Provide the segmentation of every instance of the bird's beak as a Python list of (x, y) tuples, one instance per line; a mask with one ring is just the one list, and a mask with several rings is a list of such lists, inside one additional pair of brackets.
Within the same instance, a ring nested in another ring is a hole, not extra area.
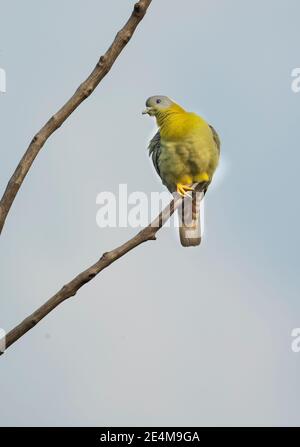
[(142, 111), (143, 116), (144, 115), (147, 114), (151, 115), (152, 113), (152, 108), (150, 107), (146, 107), (146, 109)]

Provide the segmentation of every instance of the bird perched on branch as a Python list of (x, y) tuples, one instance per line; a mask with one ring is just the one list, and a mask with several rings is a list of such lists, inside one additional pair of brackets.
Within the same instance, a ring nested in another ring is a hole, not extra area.
[[(163, 183), (171, 193), (176, 192), (185, 198), (179, 210), (180, 230), (180, 241), (183, 246), (196, 246), (200, 244), (201, 240), (200, 215), (200, 203), (212, 179), (218, 164), (220, 152), (220, 140), (216, 131), (202, 118), (196, 114), (185, 110), (166, 96), (152, 96), (146, 100), (146, 108), (142, 113), (155, 117), (159, 129), (149, 144), (149, 152), (152, 157), (154, 166)], [(202, 193), (196, 193), (195, 185), (202, 184)]]

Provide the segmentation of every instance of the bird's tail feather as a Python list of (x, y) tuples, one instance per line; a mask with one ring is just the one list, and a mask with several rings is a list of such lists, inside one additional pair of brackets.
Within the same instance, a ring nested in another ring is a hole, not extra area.
[(192, 197), (188, 196), (183, 200), (182, 205), (178, 208), (179, 220), (179, 231), (180, 239), (182, 246), (187, 247), (192, 246), (196, 246), (200, 245), (201, 241), (201, 237), (203, 232), (201, 226), (200, 210), (201, 202), (204, 196), (203, 191), (192, 191)]

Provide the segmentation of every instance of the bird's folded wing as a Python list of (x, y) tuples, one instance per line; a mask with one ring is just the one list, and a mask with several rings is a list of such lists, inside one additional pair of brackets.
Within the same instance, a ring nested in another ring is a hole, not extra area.
[(210, 128), (212, 132), (213, 138), (215, 142), (218, 149), (219, 154), (220, 154), (220, 150), (221, 142), (218, 134), (214, 128), (213, 126), (209, 125)]
[(151, 140), (148, 147), (149, 151), (149, 156), (153, 156), (152, 157), (153, 164), (159, 176), (160, 176), (159, 163), (159, 158), (161, 153), (160, 134), (160, 133), (159, 130)]

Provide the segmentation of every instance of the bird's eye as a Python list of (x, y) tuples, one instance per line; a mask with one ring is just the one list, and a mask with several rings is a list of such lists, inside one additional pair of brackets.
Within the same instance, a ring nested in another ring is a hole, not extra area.
[(161, 99), (157, 99), (156, 102), (157, 104), (161, 103)]

